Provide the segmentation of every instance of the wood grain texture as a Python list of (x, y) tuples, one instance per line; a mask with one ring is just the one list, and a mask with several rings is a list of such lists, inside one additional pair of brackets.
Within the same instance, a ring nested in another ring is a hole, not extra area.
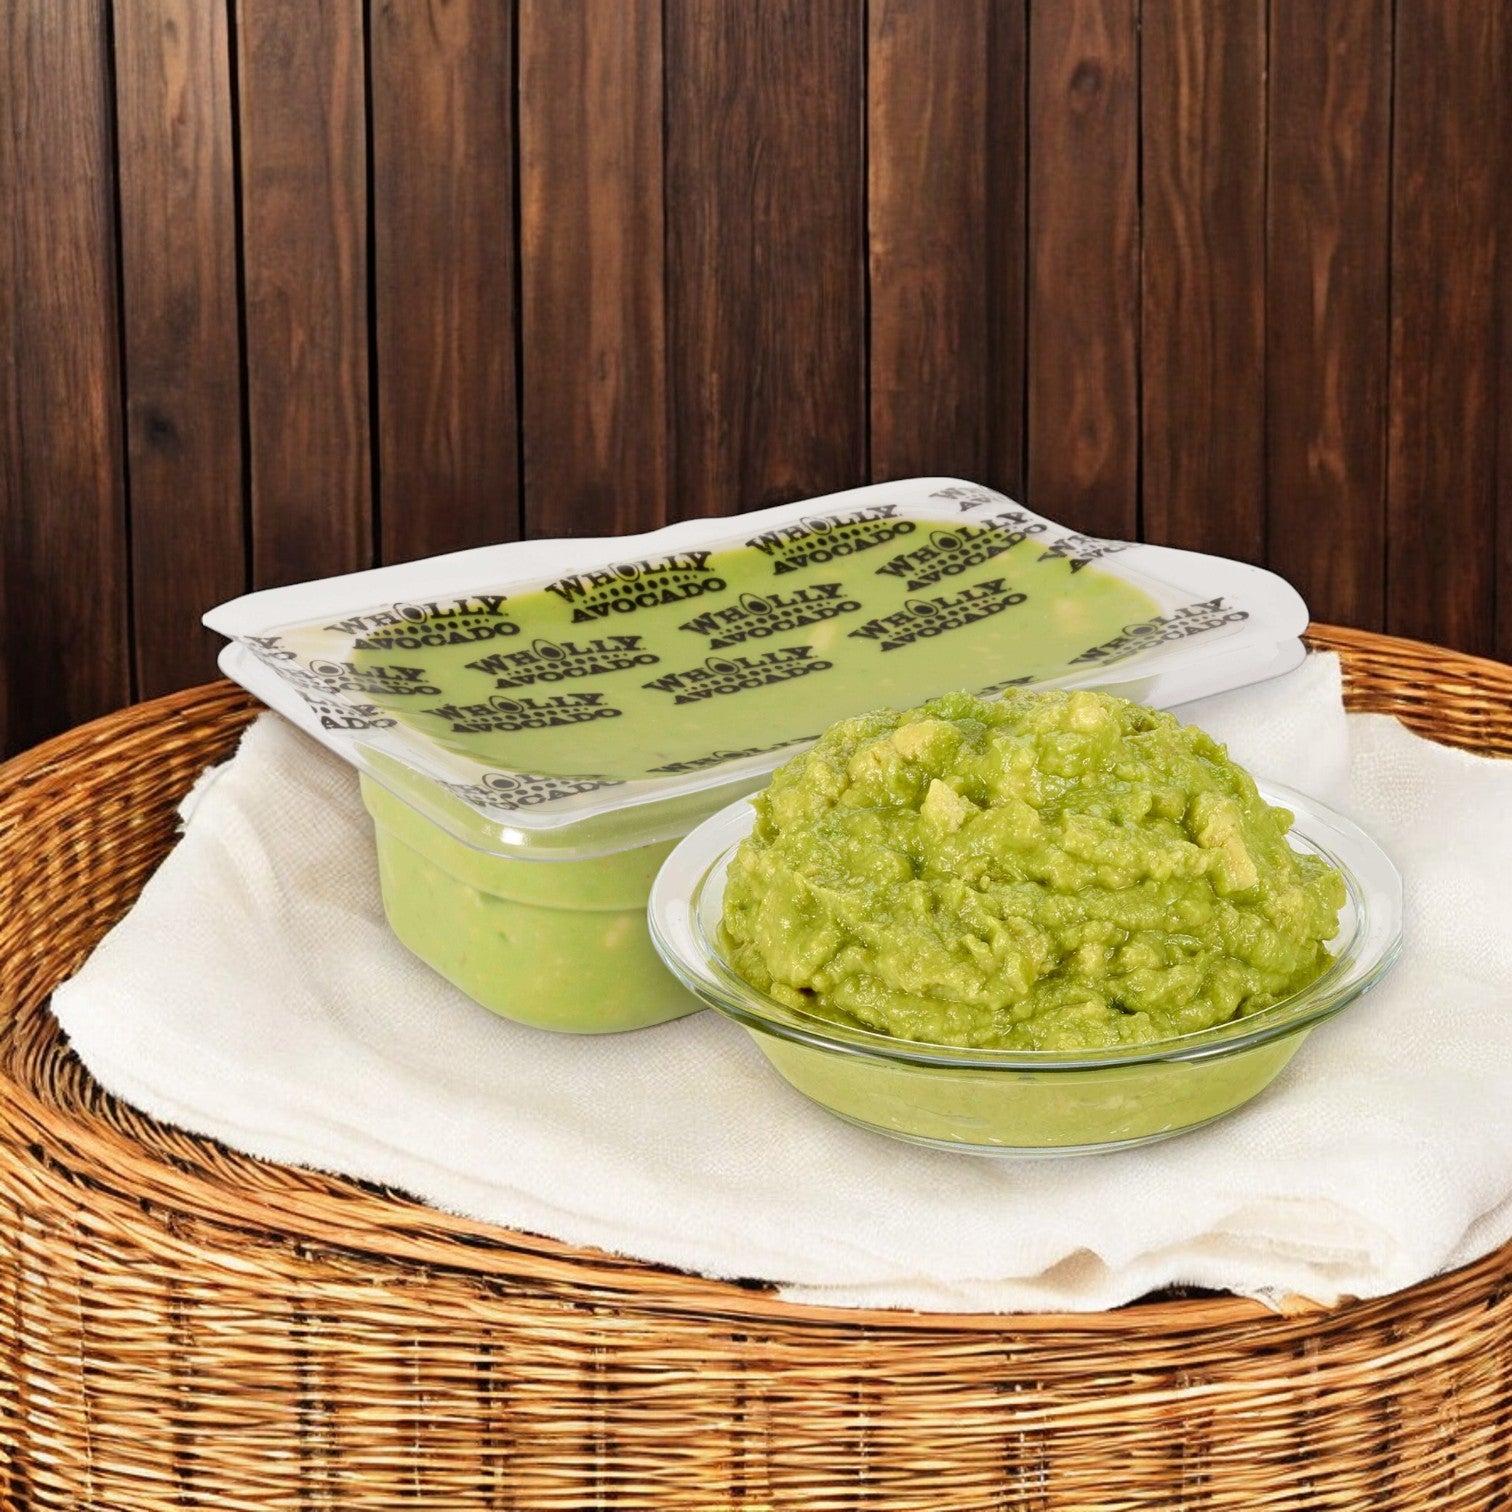
[(1162, 0), (1142, 11), (1141, 71), (1142, 209), (1141, 383), (1142, 531), (1147, 540), (1254, 561), (1262, 558), (1265, 539), (1265, 280), (1266, 0)]
[(0, 645), (0, 747), (15, 751), (123, 703), (131, 696), (122, 461), (116, 260), (108, 99), (108, 26), (104, 3), (55, 4), (53, 0), (14, 0), (0, 11), (0, 229)]
[(870, 462), (873, 479), (943, 473), (981, 480), (987, 469), (988, 389), (993, 356), (987, 301), (988, 0), (874, 0), (868, 11), (867, 70), (871, 376), (870, 389)]
[(959, 475), (1022, 494), (1025, 361), (1025, 161), (1027, 8), (1023, 0), (879, 0), (868, 9), (867, 116), (870, 350), (870, 465), (873, 479), (936, 473)]
[(1137, 530), (1139, 275), (1137, 0), (1062, 0), (1030, 9), (1029, 279), (1027, 501), (1035, 509), (1079, 531), (1131, 539)]
[(1509, 123), (1495, 6), (1398, 7), (1396, 36), (1390, 414), (1388, 468), (1388, 630), (1413, 637), (1440, 638), (1474, 653), (1489, 652), (1495, 643), (1494, 552), (1485, 536), (1498, 511), (1495, 492), (1500, 344), (1498, 224), (1507, 187), (1498, 180), (1495, 143), (1503, 142)]
[(653, 529), (668, 518), (668, 472), (661, 21), (661, 0), (520, 0), (520, 196), (524, 354), (525, 485), (531, 535), (592, 535)]
[(508, 9), (492, 0), (375, 0), (371, 14), (376, 403), (382, 561), (417, 558), (517, 537), (520, 523), (516, 385), (514, 167), (512, 108), (513, 47)]
[(1299, 588), (1318, 620), (1376, 629), (1384, 623), (1385, 409), (1389, 364), (1389, 281), (1390, 97), (1381, 82), (1390, 78), (1392, 11), (1390, 0), (1344, 0), (1326, 7), (1289, 3), (1272, 6), (1271, 31), (1267, 301), (1267, 562)]
[(668, 347), (674, 513), (681, 516), (749, 509), (858, 484), (867, 474), (862, 116), (862, 10), (851, 0), (774, 0), (756, 6), (713, 0), (666, 0)]
[(370, 467), (363, 29), (360, 0), (331, 0), (315, 6), (300, 0), (236, 0), (242, 168), (247, 367), (254, 585), (261, 587), (362, 568), (372, 561), (372, 503)]
[(1027, 342), (1028, 12), (1028, 0), (990, 0), (987, 40), (987, 293), (985, 311), (990, 333), (991, 359), (986, 390), (987, 465), (983, 481), (1021, 500), (1025, 493)]
[(137, 680), (140, 696), (151, 697), (213, 677), (220, 640), (198, 622), (206, 609), (243, 591), (246, 581), (229, 28), (225, 7), (188, 0), (119, 0), (114, 8), (124, 341), (129, 379), (126, 408)]
[(11, 750), (126, 699), (206, 676), (215, 641), (197, 628), (202, 608), (239, 590), (525, 534), (595, 534), (821, 493), (879, 476), (938, 470), (974, 475), (1092, 533), (1167, 539), (1260, 559), (1297, 583), (1318, 615), (1512, 657), (1512, 11), (1493, 0), (1430, 7), (1383, 0), (1045, 0), (146, 0), (13, 0), (0, 14), (0, 741)]
[[(1512, 662), (1512, 196), (1505, 189), (1512, 180), (1512, 121), (1493, 144), (1493, 170), (1502, 189), (1499, 195), (1498, 242), (1493, 299), (1498, 313), (1500, 360), (1498, 399), (1499, 426), (1493, 518), (1479, 528), (1494, 537), (1497, 556), (1496, 608), (1497, 612), (1495, 655), (1503, 661)], [(1512, 58), (1512, 16), (1504, 6), (1495, 15), (1494, 54), (1503, 59)], [(1509, 110), (1504, 98), (1501, 108)]]

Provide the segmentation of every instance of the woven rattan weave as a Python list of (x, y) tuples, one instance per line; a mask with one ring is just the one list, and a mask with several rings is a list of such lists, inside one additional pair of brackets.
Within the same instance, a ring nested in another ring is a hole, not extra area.
[[(161, 1126), (102, 1094), (61, 1043), (46, 998), (126, 909), (172, 841), (175, 804), (200, 768), (229, 753), (253, 705), (222, 683), (127, 710), (66, 735), (0, 769), (0, 1350), (0, 1506), (15, 1512), (438, 1507), (442, 1509), (909, 1509), (1133, 1512), (1137, 1509), (1490, 1509), (1512, 1505), (1512, 1248), (1388, 1298), (1282, 1318), (1233, 1297), (1173, 1297), (1091, 1316), (980, 1317), (833, 1311), (784, 1305), (758, 1288), (711, 1282), (449, 1217), (390, 1192), (259, 1162)], [(1313, 640), (1343, 653), (1354, 707), (1390, 711), (1432, 738), (1512, 755), (1512, 668), (1378, 636), (1319, 628)]]

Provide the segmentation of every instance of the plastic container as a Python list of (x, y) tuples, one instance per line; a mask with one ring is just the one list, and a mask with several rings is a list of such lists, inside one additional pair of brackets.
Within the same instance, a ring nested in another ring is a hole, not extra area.
[(570, 1032), (611, 1032), (648, 1026), (698, 1009), (666, 971), (652, 947), (644, 922), (652, 879), (674, 843), (665, 841), (590, 858), (546, 863), (492, 855), (465, 846), (365, 775), (360, 781), (364, 802), (373, 821), (382, 894), (388, 923), (407, 948), (488, 1009), (536, 1027)]
[(1261, 796), (1296, 815), (1290, 838), (1296, 848), (1321, 855), (1343, 873), (1348, 890), (1331, 967), (1303, 991), (1266, 1010), (1196, 1034), (1135, 1046), (1085, 1052), (1003, 1051), (928, 1045), (851, 1027), (781, 1005), (737, 976), (722, 954), (718, 931), (726, 870), (734, 849), (749, 830), (755, 812), (744, 802), (732, 805), (700, 826), (673, 850), (653, 886), (648, 919), (658, 953), (692, 994), (745, 1027), (774, 1068), (800, 1093), (852, 1123), (895, 1138), (959, 1151), (1014, 1156), (1084, 1153), (1140, 1145), (1197, 1128), (1238, 1108), (1265, 1088), (1295, 1054), (1310, 1031), (1374, 986), (1393, 965), (1401, 944), (1401, 880), (1386, 855), (1350, 821), (1296, 792), (1260, 783)]
[(490, 1009), (527, 1022), (581, 1033), (632, 1028), (679, 1016), (699, 1006), (661, 966), (645, 933), (644, 909), (655, 867), (672, 843), (732, 799), (756, 790), (772, 770), (838, 718), (882, 705), (907, 706), (958, 687), (989, 696), (1011, 685), (1096, 686), (1164, 706), (1282, 673), (1301, 659), (1306, 607), (1274, 574), (1220, 558), (1079, 536), (961, 479), (924, 479), (874, 486), (728, 519), (687, 521), (637, 538), (519, 542), (249, 595), (211, 611), (205, 622), (230, 638), (222, 669), (358, 768), (374, 823), (386, 909), (396, 933), (412, 950)]

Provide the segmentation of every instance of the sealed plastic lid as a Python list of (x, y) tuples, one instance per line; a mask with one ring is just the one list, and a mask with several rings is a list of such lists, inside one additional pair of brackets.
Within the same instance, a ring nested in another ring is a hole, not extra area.
[(246, 596), (211, 611), (205, 623), (232, 639), (221, 666), (231, 676), (465, 844), (503, 855), (568, 858), (672, 839), (733, 798), (757, 789), (775, 767), (836, 719), (884, 705), (904, 707), (958, 687), (989, 696), (1013, 685), (1099, 686), (1158, 705), (1178, 702), (1283, 672), (1300, 658), (1306, 607), (1275, 575), (1226, 559), (1074, 535), (992, 491), (954, 479), (925, 479), (878, 485), (731, 518), (689, 521), (634, 538), (515, 542)]

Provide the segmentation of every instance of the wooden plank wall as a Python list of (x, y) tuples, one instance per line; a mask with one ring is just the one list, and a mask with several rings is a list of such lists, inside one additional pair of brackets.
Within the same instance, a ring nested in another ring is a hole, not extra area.
[(0, 33), (0, 746), (13, 751), (99, 712), (210, 677), (215, 641), (196, 625), (204, 606), (244, 589), (525, 535), (615, 533), (922, 472), (958, 474), (996, 484), (1077, 529), (1200, 547), (1270, 564), (1299, 584), (1318, 616), (1512, 658), (1512, 524), (1498, 532), (1512, 476), (1512, 18), (1490, 0), (680, 0), (10, 0)]

